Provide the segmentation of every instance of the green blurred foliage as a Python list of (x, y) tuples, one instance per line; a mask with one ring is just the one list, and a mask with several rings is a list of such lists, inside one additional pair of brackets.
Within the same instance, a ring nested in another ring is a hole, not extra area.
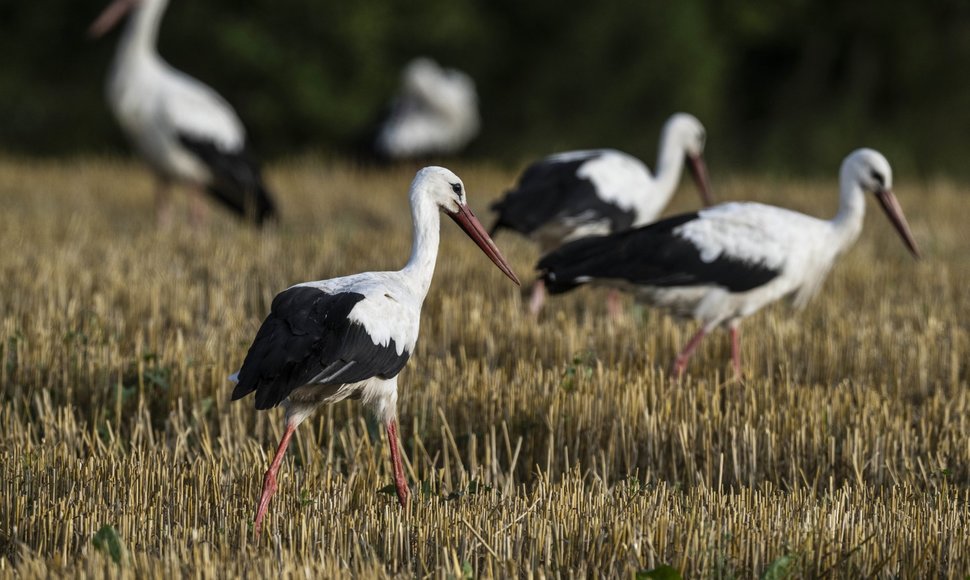
[[(172, 1), (162, 27), (159, 51), (170, 63), (215, 87), (236, 107), (249, 129), (255, 149), (267, 157), (314, 150), (346, 154), (370, 128), (394, 92), (403, 63), (422, 54), (470, 73), (479, 85), (484, 131), (468, 154), (517, 162), (532, 156), (569, 148), (613, 146), (653, 160), (659, 127), (671, 112), (692, 111), (709, 127), (709, 155), (716, 164), (740, 170), (831, 172), (848, 150), (865, 144), (883, 150), (898, 168), (921, 173), (969, 174), (965, 146), (970, 130), (970, 0), (881, 1), (795, 0), (609, 0), (594, 2), (571, 0), (441, 0), (325, 2), (318, 0)], [(118, 37), (88, 42), (84, 30), (105, 4), (99, 1), (0, 0), (0, 111), (0, 149), (28, 154), (120, 151), (125, 143), (103, 103), (103, 83)]]

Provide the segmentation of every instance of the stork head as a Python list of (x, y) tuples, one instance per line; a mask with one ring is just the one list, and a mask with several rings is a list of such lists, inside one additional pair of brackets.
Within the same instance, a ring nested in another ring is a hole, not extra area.
[(505, 274), (519, 286), (520, 282), (501, 252), (467, 204), (467, 195), (462, 180), (450, 170), (442, 167), (432, 166), (418, 170), (411, 187), (412, 195), (423, 195), (429, 197), (442, 211), (456, 222), (462, 229), (496, 265)]
[(862, 148), (851, 152), (843, 161), (840, 172), (840, 176), (842, 184), (849, 184), (858, 185), (862, 190), (875, 196), (911, 253), (918, 259), (921, 255), (919, 249), (909, 227), (901, 207), (892, 191), (892, 172), (890, 164), (882, 154), (872, 149)]
[(440, 78), (444, 76), (444, 72), (437, 62), (427, 57), (418, 57), (409, 62), (402, 71), (402, 83), (405, 91), (420, 94), (423, 86), (434, 85)]
[(89, 37), (94, 38), (99, 38), (114, 28), (124, 17), (129, 12), (139, 4), (143, 0), (113, 0), (90, 26), (88, 30)]
[(706, 165), (703, 156), (706, 140), (706, 130), (698, 119), (689, 113), (676, 113), (669, 118), (663, 129), (663, 141), (672, 142), (674, 146), (684, 150), (689, 170), (698, 187), (704, 205), (709, 206), (713, 204), (713, 198), (710, 189)]

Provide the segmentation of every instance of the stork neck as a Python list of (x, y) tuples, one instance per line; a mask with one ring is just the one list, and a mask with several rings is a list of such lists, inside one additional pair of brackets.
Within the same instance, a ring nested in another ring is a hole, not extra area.
[(657, 184), (656, 193), (657, 197), (667, 200), (672, 196), (679, 182), (685, 162), (685, 150), (672, 131), (665, 130), (661, 137), (656, 169), (655, 183)]
[(838, 212), (832, 222), (835, 231), (840, 241), (842, 250), (852, 244), (858, 237), (862, 229), (865, 212), (865, 193), (853, 177), (842, 175), (840, 179), (840, 204)]
[(420, 192), (411, 192), (411, 207), (413, 226), (413, 237), (411, 255), (402, 272), (422, 299), (427, 294), (434, 272), (439, 245), (440, 231), (440, 215), (437, 205)]
[(132, 12), (119, 45), (119, 58), (124, 59), (143, 57), (157, 57), (157, 38), (160, 25), (168, 0), (143, 0)]

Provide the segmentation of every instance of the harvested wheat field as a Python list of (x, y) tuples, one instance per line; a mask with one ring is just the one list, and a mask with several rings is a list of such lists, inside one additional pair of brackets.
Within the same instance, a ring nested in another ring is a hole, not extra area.
[[(268, 180), (279, 190), (283, 224), (262, 234), (213, 210), (208, 230), (155, 231), (148, 172), (128, 161), (0, 162), (0, 576), (257, 577), (737, 577), (966, 577), (970, 569), (970, 245), (966, 189), (948, 182), (920, 183), (897, 174), (896, 190), (926, 257), (913, 261), (873, 202), (861, 237), (804, 312), (773, 306), (744, 323), (744, 382), (730, 381), (727, 333), (717, 333), (701, 347), (683, 384), (666, 379), (666, 365), (696, 327), (626, 301), (624, 317), (608, 319), (603, 290), (587, 289), (551, 301), (538, 323), (525, 316), (521, 293), (447, 220), (416, 353), (400, 377), (402, 437), (414, 497), (407, 511), (398, 508), (384, 433), (351, 401), (324, 409), (302, 426), (284, 464), (261, 538), (252, 538), (252, 516), (268, 460), (283, 430), (282, 410), (256, 413), (251, 397), (230, 404), (228, 375), (237, 369), (275, 294), (296, 282), (402, 266), (409, 252), (411, 223), (405, 194), (416, 167), (372, 171), (308, 159), (270, 166)], [(718, 199), (756, 199), (828, 217), (837, 209), (835, 166), (830, 179), (809, 182), (712, 176)], [(487, 204), (514, 180), (514, 169), (456, 162), (478, 215), (488, 224)], [(495, 238), (524, 281), (530, 279), (536, 248), (504, 232)], [(696, 197), (679, 194), (672, 210), (693, 209)]]

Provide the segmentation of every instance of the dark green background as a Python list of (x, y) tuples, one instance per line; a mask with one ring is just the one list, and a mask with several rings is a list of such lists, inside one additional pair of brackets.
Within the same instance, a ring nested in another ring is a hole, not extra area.
[[(652, 166), (659, 127), (668, 114), (681, 109), (696, 114), (709, 127), (709, 157), (721, 168), (830, 173), (849, 150), (864, 144), (883, 150), (898, 169), (925, 175), (970, 175), (970, 0), (883, 1), (735, 0), (592, 1), (588, 0), (257, 0), (248, 2), (173, 0), (162, 26), (159, 51), (172, 64), (213, 86), (233, 103), (248, 126), (254, 146), (265, 158), (315, 150), (343, 155), (368, 128), (395, 88), (402, 63), (419, 54), (470, 72), (479, 86), (484, 130), (467, 155), (516, 162), (538, 154), (578, 147), (615, 146), (645, 157)], [(0, 150), (22, 154), (104, 153), (123, 150), (125, 144), (103, 101), (103, 84), (118, 34), (93, 43), (85, 39), (85, 29), (106, 3), (94, 0), (0, 0)]]

